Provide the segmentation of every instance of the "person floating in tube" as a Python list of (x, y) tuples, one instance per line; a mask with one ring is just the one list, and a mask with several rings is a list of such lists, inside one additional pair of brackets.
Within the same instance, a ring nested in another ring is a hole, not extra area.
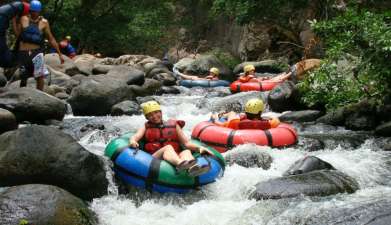
[(186, 75), (177, 71), (173, 71), (178, 75), (183, 79), (186, 80), (219, 80), (219, 74), (220, 72), (218, 68), (214, 67), (213, 67), (209, 70), (209, 74), (205, 77), (202, 78), (197, 76)]
[[(238, 129), (258, 129), (265, 130), (277, 127), (280, 123), (279, 118), (262, 118), (262, 113), (265, 107), (263, 101), (257, 98), (255, 99), (251, 99), (246, 102), (245, 107), (245, 114), (241, 113), (239, 114), (235, 112), (231, 111), (227, 113), (219, 114), (213, 114), (211, 117), (211, 121), (216, 124), (222, 126), (237, 130)], [(221, 118), (225, 118), (227, 122), (220, 122)]]
[[(166, 121), (163, 121), (161, 108), (159, 103), (155, 101), (149, 101), (142, 104), (141, 105), (142, 110), (147, 121), (144, 126), (139, 129), (133, 136), (129, 138), (129, 146), (133, 148), (139, 148), (139, 141), (144, 139), (144, 146), (143, 150), (149, 153), (156, 158), (165, 160), (175, 166), (178, 171), (187, 170), (190, 176), (199, 176), (209, 171), (211, 167), (207, 165), (203, 166), (198, 165), (196, 159), (193, 157), (192, 152), (198, 152), (201, 154), (212, 154), (209, 150), (203, 147), (200, 147), (190, 142), (181, 129), (185, 125), (185, 121), (170, 119)], [(181, 145), (185, 147), (184, 151), (181, 149)]]
[(57, 43), (51, 32), (48, 20), (39, 15), (42, 9), (41, 1), (33, 0), (30, 3), (30, 14), (27, 16), (22, 16), (20, 20), (19, 28), (16, 30), (20, 31), (20, 43), (18, 55), (19, 65), (20, 63), (21, 78), (20, 87), (25, 87), (27, 84), (27, 79), (30, 77), (35, 77), (37, 84), (36, 83), (37, 89), (42, 91), (44, 87), (44, 81), (45, 71), (43, 51), (42, 47), (44, 42), (44, 35), (47, 37), (49, 42), (58, 54), (61, 65), (64, 61), (64, 60)]
[(250, 82), (258, 82), (268, 80), (266, 81), (276, 82), (280, 82), (284, 81), (290, 77), (292, 72), (285, 72), (273, 77), (256, 77), (255, 73), (256, 71), (255, 66), (251, 64), (249, 64), (243, 67), (244, 74), (239, 77), (238, 80), (243, 83)]

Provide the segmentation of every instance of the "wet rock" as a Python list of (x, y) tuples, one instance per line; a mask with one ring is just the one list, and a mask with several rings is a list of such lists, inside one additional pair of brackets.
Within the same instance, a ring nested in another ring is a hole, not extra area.
[(134, 99), (135, 95), (132, 88), (122, 81), (111, 77), (107, 77), (107, 75), (97, 75), (95, 76), (91, 76), (82, 80), (80, 85), (74, 88), (68, 101), (72, 108), (74, 115), (95, 115), (97, 116), (110, 114), (112, 106), (116, 104), (125, 100)]
[(7, 77), (6, 79), (5, 75), (0, 73), (0, 87), (2, 87), (6, 86), (7, 82)]
[(92, 73), (96, 75), (99, 74), (106, 74), (115, 66), (111, 65), (105, 65), (101, 64), (97, 64), (93, 66)]
[(391, 137), (391, 121), (386, 123), (379, 125), (381, 126), (376, 127), (375, 132), (376, 135), (382, 136)]
[(229, 151), (224, 157), (228, 165), (237, 164), (246, 168), (255, 167), (261, 168), (265, 170), (269, 169), (273, 160), (271, 156), (258, 147), (257, 148), (254, 144), (254, 148), (250, 149), (246, 148), (247, 149), (240, 148), (242, 149), (238, 149), (231, 151)]
[(305, 110), (301, 111), (296, 111), (285, 113), (279, 117), (280, 121), (290, 121), (305, 122), (309, 122), (314, 121), (323, 114), (321, 111), (315, 110)]
[(234, 75), (233, 77), (232, 73), (228, 67), (218, 60), (216, 56), (210, 55), (198, 55), (196, 59), (190, 58), (185, 58), (176, 63), (175, 66), (178, 70), (187, 74), (200, 75), (200, 77), (205, 77), (208, 73), (211, 67), (217, 67), (220, 71), (220, 76), (219, 74), (220, 79), (226, 80), (230, 80), (230, 81), (234, 80)]
[(52, 53), (50, 54), (46, 54), (45, 57), (45, 63), (53, 69), (59, 71), (68, 75), (71, 76), (78, 74), (80, 74), (80, 72), (73, 60), (64, 55), (63, 56), (64, 60), (65, 60), (64, 64), (61, 64), (57, 53)]
[(20, 224), (24, 221), (29, 224), (49, 225), (90, 225), (97, 224), (97, 219), (95, 215), (83, 201), (66, 191), (60, 188), (54, 186), (37, 184), (32, 184), (28, 185), (16, 186), (8, 189), (0, 194), (0, 224)]
[(349, 204), (345, 206), (337, 206), (327, 209), (322, 209), (315, 215), (304, 218), (299, 221), (295, 221), (299, 224), (311, 224), (315, 225), (332, 224), (357, 225), (355, 224), (376, 225), (386, 225), (390, 224), (391, 218), (391, 201), (388, 199), (384, 199), (380, 200), (365, 200), (360, 204), (356, 206)]
[(376, 123), (377, 124), (375, 115), (363, 115), (358, 112), (352, 114), (347, 116), (345, 119), (345, 124), (346, 128), (353, 130), (372, 130), (376, 127)]
[(362, 145), (367, 139), (371, 138), (373, 134), (370, 132), (359, 132), (345, 131), (341, 131), (335, 130), (334, 132), (324, 133), (301, 133), (300, 136), (301, 137), (316, 139), (322, 142), (327, 149), (334, 149), (338, 147), (340, 147), (346, 149), (355, 149)]
[(271, 109), (276, 112), (280, 112), (292, 110), (297, 110), (300, 108), (300, 104), (298, 99), (299, 97), (298, 89), (292, 81), (286, 81), (281, 84), (277, 86), (272, 90), (269, 93), (268, 98), (268, 102)]
[(307, 173), (312, 171), (321, 170), (335, 170), (335, 168), (330, 164), (314, 156), (308, 156), (304, 158), (297, 161), (289, 167), (289, 169), (283, 173), (283, 176), (295, 175)]
[(41, 123), (45, 120), (50, 119), (62, 120), (65, 114), (66, 110), (66, 106), (64, 102), (43, 92), (34, 89), (28, 88), (17, 88), (4, 93), (0, 95), (0, 107), (8, 110), (14, 113), (18, 122), (24, 121), (28, 121), (36, 123)]
[(107, 180), (103, 160), (96, 155), (89, 152), (70, 136), (53, 127), (33, 125), (21, 128), (17, 130), (8, 132), (0, 135), (0, 186), (7, 186), (36, 183), (47, 184), (58, 186), (85, 200), (90, 200), (107, 194), (108, 181)]
[(275, 60), (266, 60), (262, 61), (244, 62), (243, 63), (236, 65), (233, 71), (234, 74), (239, 74), (243, 72), (244, 65), (245, 66), (251, 64), (252, 66), (253, 64), (256, 69), (256, 72), (261, 73), (279, 73), (284, 71), (288, 69), (289, 68), (288, 64), (285, 64), (285, 65), (279, 61)]
[(388, 122), (386, 121), (391, 121), (391, 104), (387, 104), (379, 106), (378, 106), (376, 110), (377, 111), (376, 114), (379, 121)]
[(14, 130), (18, 128), (18, 124), (17, 124), (15, 115), (11, 112), (5, 109), (0, 108), (0, 134), (1, 134), (7, 131)]
[(325, 144), (320, 140), (313, 138), (309, 138), (301, 137), (298, 139), (298, 143), (296, 145), (297, 148), (303, 149), (309, 152), (317, 151), (321, 150), (325, 148)]
[(104, 130), (105, 128), (106, 127), (102, 124), (87, 124), (79, 129), (81, 130), (79, 131), (84, 132), (96, 130)]
[(95, 64), (96, 64), (102, 59), (98, 59), (94, 56), (90, 54), (84, 54), (80, 55), (77, 55), (73, 60), (80, 73), (88, 76), (93, 74), (93, 71), (92, 73)]
[(126, 101), (121, 102), (113, 106), (111, 111), (111, 115), (113, 116), (130, 115), (128, 116), (135, 115), (139, 115), (141, 114), (141, 110), (140, 107), (137, 102), (133, 101), (126, 100)]
[(69, 98), (69, 95), (67, 93), (63, 92), (59, 92), (55, 94), (55, 98), (56, 97), (60, 99), (65, 100)]
[(169, 86), (176, 85), (176, 82), (177, 80), (173, 73), (169, 72), (165, 72), (163, 73), (159, 73), (153, 76), (152, 78), (159, 81), (165, 86)]
[(124, 66), (120, 65), (122, 66), (115, 66), (111, 69), (108, 72), (106, 76), (121, 80), (125, 83), (129, 85), (143, 85), (144, 81), (145, 81), (144, 72), (129, 66)]
[(336, 126), (343, 125), (345, 120), (344, 114), (344, 110), (343, 108), (339, 108), (335, 110), (327, 113), (327, 114), (321, 117), (316, 120), (317, 123), (323, 123), (332, 125)]
[(197, 105), (199, 108), (206, 107), (211, 111), (215, 112), (224, 111), (233, 111), (240, 112), (244, 108), (244, 104), (250, 99), (255, 98), (259, 98), (264, 99), (263, 94), (260, 92), (240, 92), (242, 93), (238, 93), (221, 98), (209, 99), (206, 98), (200, 101)]
[(161, 94), (180, 94), (180, 90), (177, 88), (173, 86), (162, 86), (162, 87), (160, 91)]
[(391, 137), (386, 137), (388, 138), (377, 138), (374, 140), (374, 144), (378, 150), (385, 151), (391, 151)]
[(334, 170), (320, 170), (298, 175), (296, 175), (281, 177), (258, 183), (256, 186), (256, 190), (251, 194), (250, 198), (258, 200), (265, 199), (277, 199), (295, 197), (300, 195), (315, 196), (327, 196), (345, 192), (350, 193), (354, 193), (359, 187), (357, 182), (352, 178), (341, 172)]
[(257, 59), (260, 56), (264, 54), (267, 50), (271, 48), (272, 41), (268, 31), (269, 30), (266, 25), (251, 22), (243, 27), (243, 32), (242, 37), (240, 41), (238, 51), (240, 55), (241, 60), (246, 61), (253, 59)]
[(131, 89), (136, 95), (137, 96), (145, 96), (154, 95), (158, 93), (162, 86), (162, 84), (158, 81), (153, 79), (149, 79), (147, 78), (142, 86), (138, 86), (134, 85), (129, 86)]

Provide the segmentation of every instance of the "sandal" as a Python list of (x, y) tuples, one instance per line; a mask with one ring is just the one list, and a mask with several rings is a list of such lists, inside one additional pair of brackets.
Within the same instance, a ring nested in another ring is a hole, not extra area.
[(193, 160), (185, 160), (181, 162), (181, 163), (176, 166), (176, 170), (179, 172), (183, 170), (186, 170), (190, 168), (196, 164), (197, 163), (195, 159), (191, 159)]
[(196, 177), (206, 173), (210, 170), (210, 166), (208, 165), (199, 166), (198, 164), (195, 165), (189, 168), (188, 172), (189, 174), (189, 176)]

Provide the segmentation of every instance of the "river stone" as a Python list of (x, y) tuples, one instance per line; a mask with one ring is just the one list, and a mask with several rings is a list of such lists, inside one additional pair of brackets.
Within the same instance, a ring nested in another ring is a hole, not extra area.
[(73, 60), (77, 68), (79, 69), (80, 73), (88, 76), (93, 74), (92, 71), (94, 67), (94, 65), (98, 63), (100, 59), (97, 59), (94, 55), (88, 54), (84, 54), (80, 55), (77, 55), (77, 56), (73, 58)]
[(328, 112), (327, 114), (321, 117), (316, 120), (317, 123), (323, 123), (332, 125), (337, 126), (343, 125), (345, 120), (344, 109), (342, 108), (338, 108), (338, 109)]
[(204, 77), (208, 75), (210, 68), (215, 67), (219, 69), (220, 73), (219, 78), (225, 80), (233, 81), (234, 77), (230, 69), (219, 60), (216, 56), (212, 55), (199, 55), (195, 58), (197, 59), (189, 58), (185, 58), (176, 63), (175, 66), (180, 71), (186, 73), (184, 74), (189, 74), (196, 75), (202, 77)]
[(268, 97), (268, 103), (272, 111), (279, 112), (287, 111), (292, 110), (296, 110), (298, 109), (300, 104), (298, 102), (298, 90), (294, 83), (291, 81), (286, 81), (281, 84), (277, 86), (272, 90), (269, 92)]
[(75, 140), (70, 135), (66, 134), (55, 128), (46, 126), (35, 125), (31, 125), (12, 131), (0, 135), (0, 186), (7, 186), (36, 183), (47, 184), (58, 186), (85, 200), (90, 200), (107, 194), (108, 182), (106, 178), (106, 173), (103, 161), (100, 157), (91, 153), (85, 149)]
[(141, 110), (139, 105), (137, 102), (133, 101), (126, 100), (126, 101), (121, 102), (113, 106), (111, 111), (111, 115), (114, 116), (128, 115), (130, 116), (135, 115), (139, 115), (141, 114)]
[(244, 62), (237, 65), (235, 67), (233, 71), (234, 74), (239, 74), (243, 72), (243, 70), (244, 66), (249, 65), (254, 65), (255, 69), (256, 67), (256, 72), (261, 73), (280, 73), (288, 69), (289, 67), (286, 63), (285, 65), (280, 62), (276, 60), (265, 60), (263, 61)]
[(0, 73), (0, 87), (2, 87), (6, 86), (7, 82), (7, 77), (6, 79), (5, 75)]
[(315, 196), (327, 196), (345, 192), (350, 193), (354, 193), (359, 187), (357, 182), (352, 178), (341, 172), (334, 170), (320, 170), (318, 171), (313, 171), (308, 173), (296, 175), (281, 177), (258, 183), (256, 186), (256, 190), (251, 194), (250, 198), (258, 200), (265, 199), (277, 199), (295, 197), (300, 195)]
[(160, 94), (180, 94), (180, 90), (177, 87), (173, 86), (162, 86), (160, 90)]
[(53, 53), (49, 54), (46, 54), (45, 57), (45, 63), (53, 69), (59, 71), (68, 75), (71, 76), (78, 74), (80, 74), (80, 72), (73, 60), (68, 57), (64, 55), (63, 56), (65, 62), (63, 63), (65, 64), (61, 64), (57, 53)]
[(235, 93), (235, 94), (220, 98), (211, 98), (213, 99), (206, 98), (202, 99), (197, 105), (197, 107), (202, 108), (206, 107), (211, 111), (215, 112), (224, 111), (232, 111), (239, 112), (243, 109), (245, 104), (249, 99), (258, 98), (264, 99), (263, 94), (262, 92), (242, 92), (238, 93)]
[(314, 138), (310, 138), (302, 137), (302, 136), (298, 139), (298, 144), (297, 142), (296, 147), (300, 149), (304, 149), (306, 151), (310, 152), (317, 151), (321, 150), (325, 148), (325, 143), (324, 143), (320, 140)]
[(137, 96), (143, 97), (145, 96), (154, 95), (158, 94), (160, 89), (161, 89), (162, 85), (159, 81), (152, 79), (147, 79), (149, 78), (145, 79), (145, 83), (142, 86), (132, 85), (129, 86), (131, 89), (136, 95)]
[(68, 100), (72, 108), (74, 115), (81, 115), (100, 116), (107, 115), (111, 113), (111, 108), (116, 104), (125, 100), (134, 99), (135, 96), (132, 88), (122, 81), (111, 77), (107, 77), (107, 75), (98, 75), (94, 76), (90, 76), (82, 80), (80, 85), (74, 88), (73, 89), (70, 97)]
[(346, 117), (345, 118), (345, 125), (347, 129), (356, 130), (371, 130), (375, 129), (377, 124), (376, 119), (376, 115), (374, 114), (362, 114), (359, 112), (354, 112), (356, 113), (351, 114)]
[(225, 156), (224, 157), (228, 165), (237, 164), (244, 167), (248, 168), (255, 167), (261, 168), (265, 170), (269, 169), (273, 160), (272, 159), (272, 158), (269, 154), (264, 151), (262, 151), (262, 147), (258, 147), (254, 145), (252, 149), (246, 148), (241, 148), (239, 147), (232, 151), (227, 152)]
[(145, 80), (144, 72), (133, 67), (132, 67), (121, 65), (117, 66), (115, 66), (109, 70), (106, 76), (121, 80), (125, 83), (129, 85), (143, 85), (143, 84)]
[(97, 64), (93, 66), (92, 73), (96, 75), (99, 74), (106, 74), (114, 67), (116, 66), (110, 65)]
[(0, 108), (0, 134), (1, 134), (7, 131), (14, 130), (18, 128), (18, 124), (17, 124), (15, 115), (11, 112), (5, 109)]
[(62, 120), (65, 114), (66, 110), (66, 104), (62, 101), (56, 98), (38, 90), (29, 88), (17, 88), (4, 93), (0, 94), (0, 107), (6, 109), (10, 111), (15, 115), (18, 122), (29, 121), (35, 123), (41, 123), (45, 120), (51, 119)]
[(317, 214), (313, 215), (303, 218), (299, 221), (294, 221), (298, 224), (306, 224), (317, 225), (332, 224), (355, 225), (359, 224), (372, 225), (389, 225), (391, 220), (391, 201), (388, 199), (384, 199), (380, 200), (363, 200), (361, 204), (357, 206), (350, 204), (343, 206), (335, 206), (328, 209), (323, 209), (319, 210)]
[(177, 81), (176, 77), (170, 72), (167, 72), (163, 73), (159, 73), (153, 76), (152, 78), (159, 81), (165, 86), (169, 86), (176, 85), (176, 81)]
[(279, 117), (280, 121), (290, 121), (305, 122), (309, 122), (314, 121), (318, 118), (323, 114), (321, 111), (315, 110), (304, 110), (300, 111), (294, 111), (286, 113), (285, 113)]
[(0, 194), (0, 224), (16, 224), (26, 224), (22, 222), (25, 221), (29, 224), (44, 225), (90, 225), (97, 224), (97, 219), (95, 215), (84, 202), (70, 193), (60, 188), (54, 186), (37, 184), (25, 185), (12, 187), (1, 193)]
[(388, 122), (383, 124), (377, 127), (376, 126), (375, 133), (376, 134), (380, 136), (382, 136), (391, 137), (391, 121)]
[(329, 163), (322, 160), (317, 157), (313, 156), (306, 156), (306, 157), (297, 161), (288, 168), (288, 170), (283, 173), (283, 176), (297, 175), (300, 174), (308, 173), (312, 171), (321, 170), (335, 170), (335, 168), (330, 164)]

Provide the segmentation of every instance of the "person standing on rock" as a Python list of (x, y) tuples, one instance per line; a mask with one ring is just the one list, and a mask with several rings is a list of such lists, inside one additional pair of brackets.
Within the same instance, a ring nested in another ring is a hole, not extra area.
[(209, 71), (209, 73), (207, 77), (201, 78), (197, 76), (186, 75), (182, 73), (177, 72), (177, 73), (182, 79), (187, 80), (219, 80), (219, 74), (220, 72), (218, 68), (214, 67), (212, 67)]
[(6, 35), (9, 25), (10, 20), (13, 20), (14, 30), (16, 30), (16, 18), (14, 17), (26, 15), (29, 13), (29, 4), (25, 2), (17, 1), (16, 1), (0, 6), (0, 67), (7, 68), (13, 67), (17, 63), (14, 56), (7, 45)]
[(65, 63), (57, 43), (51, 32), (48, 20), (39, 15), (42, 9), (41, 1), (33, 0), (30, 3), (30, 14), (26, 16), (21, 17), (19, 26), (20, 36), (20, 45), (18, 54), (18, 58), (20, 66), (21, 76), (21, 80), (20, 87), (25, 87), (27, 84), (28, 77), (34, 77), (36, 80), (36, 88), (43, 91), (44, 85), (45, 68), (44, 67), (44, 58), (42, 46), (44, 42), (44, 37), (45, 35), (53, 48), (55, 48), (60, 60), (61, 64)]
[[(198, 176), (209, 171), (210, 166), (199, 166), (192, 154), (191, 151), (199, 152), (201, 154), (206, 153), (211, 154), (208, 149), (196, 145), (190, 142), (183, 132), (182, 129), (185, 123), (184, 121), (176, 120), (171, 119), (167, 121), (162, 121), (162, 114), (160, 104), (155, 101), (148, 101), (141, 105), (144, 114), (147, 120), (144, 126), (139, 129), (129, 140), (129, 146), (133, 148), (139, 148), (139, 141), (144, 140), (144, 146), (143, 150), (149, 153), (154, 157), (159, 159), (163, 159), (175, 166), (178, 171), (187, 170), (190, 176)], [(184, 146), (186, 149), (182, 151), (181, 146)]]

